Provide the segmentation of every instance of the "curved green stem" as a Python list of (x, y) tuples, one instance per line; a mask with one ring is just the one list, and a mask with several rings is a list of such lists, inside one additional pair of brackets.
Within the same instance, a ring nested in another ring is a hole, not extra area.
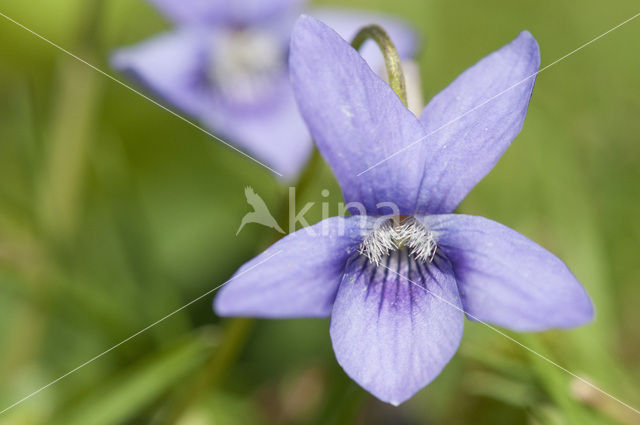
[(355, 36), (351, 44), (358, 51), (367, 39), (371, 39), (376, 42), (384, 57), (386, 69), (388, 74), (389, 84), (399, 97), (405, 106), (408, 105), (405, 79), (400, 60), (396, 47), (387, 33), (383, 28), (377, 25), (370, 25), (362, 28)]

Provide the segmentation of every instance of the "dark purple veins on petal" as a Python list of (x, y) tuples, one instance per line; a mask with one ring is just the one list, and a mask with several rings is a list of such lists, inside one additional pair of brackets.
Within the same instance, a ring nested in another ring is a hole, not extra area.
[(418, 262), (404, 248), (389, 254), (377, 265), (368, 261), (364, 256), (357, 256), (348, 263), (334, 303), (331, 321), (331, 337), (338, 361), (349, 376), (379, 399), (396, 405), (406, 400), (436, 377), (456, 351), (462, 334), (463, 324), (463, 314), (455, 280), (449, 263), (445, 258), (437, 256), (432, 263)]

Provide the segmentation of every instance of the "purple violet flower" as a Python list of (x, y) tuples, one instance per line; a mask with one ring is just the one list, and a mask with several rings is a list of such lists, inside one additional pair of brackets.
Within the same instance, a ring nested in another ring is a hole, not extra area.
[[(288, 78), (287, 59), (290, 32), (305, 0), (149, 0), (177, 25), (175, 29), (136, 46), (120, 50), (113, 56), (112, 63), (115, 68), (127, 74), (169, 104), (199, 120), (203, 124), (241, 149), (272, 167), (287, 180), (297, 175), (306, 162), (313, 146), (307, 129), (297, 109)], [(375, 23), (385, 26), (394, 38), (401, 58), (410, 58), (417, 46), (415, 34), (404, 23), (384, 16), (328, 9), (316, 9), (309, 12), (321, 18), (347, 38), (354, 36), (358, 29), (366, 24)], [(382, 56), (377, 52), (373, 43), (368, 43), (363, 54), (375, 69), (383, 69)]]
[[(330, 333), (337, 360), (349, 376), (379, 399), (397, 406), (434, 379), (453, 356), (462, 338), (465, 311), (468, 318), (519, 331), (539, 331), (552, 328), (569, 328), (589, 322), (593, 316), (592, 304), (583, 287), (560, 259), (519, 233), (486, 218), (452, 213), (464, 197), (490, 170), (521, 129), (539, 65), (538, 44), (529, 32), (522, 32), (516, 39), (468, 69), (429, 103), (419, 118), (409, 112), (394, 92), (338, 34), (313, 17), (300, 17), (292, 34), (290, 61), (292, 85), (302, 114), (320, 151), (338, 177), (346, 202), (363, 204), (364, 210), (358, 215), (331, 218), (288, 235), (242, 267), (230, 283), (222, 288), (215, 301), (215, 311), (222, 316), (254, 316), (271, 318), (330, 317)], [(397, 204), (400, 217), (382, 219), (377, 210), (383, 201)], [(381, 162), (409, 144), (410, 148)], [(359, 172), (380, 164), (358, 177)]]

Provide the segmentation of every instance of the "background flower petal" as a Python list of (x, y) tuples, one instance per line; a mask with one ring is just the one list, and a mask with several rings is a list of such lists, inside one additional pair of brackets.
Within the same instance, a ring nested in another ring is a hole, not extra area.
[(308, 0), (147, 0), (165, 14), (168, 19), (184, 24), (210, 24), (249, 25), (279, 18), (283, 14), (292, 13)]
[(383, 401), (397, 405), (405, 401), (435, 378), (451, 358), (457, 349), (462, 336), (464, 319), (454, 276), (448, 261), (438, 257), (433, 263), (417, 265), (413, 260), (409, 262), (405, 251), (393, 253), (385, 267), (375, 266), (360, 257), (349, 264), (339, 288), (332, 312), (330, 329), (334, 350), (338, 361), (348, 375), (369, 392)]
[(266, 163), (283, 176), (284, 180), (293, 180), (300, 172), (307, 162), (312, 150), (313, 144), (307, 128), (298, 111), (289, 82), (281, 85), (276, 98), (262, 104), (256, 109), (241, 110), (240, 108), (228, 108), (220, 101), (207, 113), (201, 116), (201, 121), (210, 128), (216, 130), (219, 135), (232, 142), (242, 150)]
[(593, 319), (593, 308), (590, 299), (582, 286), (563, 262), (554, 255), (526, 237), (503, 225), (482, 217), (452, 214), (428, 216), (423, 220), (435, 234), (439, 248), (452, 262), (464, 308), (470, 320), (480, 320), (518, 331), (538, 331), (553, 328), (568, 328), (585, 324)]
[(422, 162), (416, 152), (421, 152), (421, 146), (407, 150), (360, 176), (358, 174), (399, 150), (406, 140), (418, 139), (425, 133), (418, 119), (407, 109), (389, 86), (375, 74), (360, 55), (334, 31), (321, 22), (311, 17), (303, 16), (298, 20), (292, 34), (290, 58), (290, 70), (293, 88), (301, 112), (320, 151), (331, 167), (341, 186), (346, 202), (361, 202), (369, 213), (377, 213), (376, 203), (394, 201), (402, 213), (410, 213), (414, 208), (417, 191), (422, 172)]
[(121, 49), (115, 52), (111, 59), (111, 65), (117, 70), (125, 74), (170, 104), (192, 115), (199, 115), (207, 108), (210, 101), (210, 95), (208, 91), (203, 89), (204, 70), (207, 66), (208, 54), (208, 42), (215, 36), (214, 32), (191, 28), (182, 28), (150, 39), (135, 46)]
[(346, 261), (357, 249), (365, 233), (370, 228), (372, 219), (362, 216), (357, 217), (332, 217), (312, 226), (302, 229), (283, 238), (265, 251), (241, 267), (226, 285), (221, 288), (214, 302), (214, 309), (220, 316), (249, 316), (279, 318), (304, 317), (327, 317), (331, 312), (332, 306)]
[(178, 29), (129, 48), (120, 49), (112, 56), (112, 66), (152, 92), (155, 96), (173, 107), (192, 116), (216, 134), (237, 146), (242, 150), (264, 162), (289, 180), (296, 176), (306, 163), (312, 148), (312, 143), (307, 129), (298, 111), (284, 66), (281, 76), (275, 77), (260, 98), (250, 104), (233, 104), (225, 99), (207, 80), (206, 72), (210, 65), (215, 46), (214, 39), (220, 33), (214, 29), (201, 29), (192, 27)]
[(539, 49), (536, 41), (530, 33), (522, 32), (514, 41), (486, 57), (460, 75), (454, 82), (433, 98), (425, 108), (420, 118), (429, 137), (419, 142), (427, 146), (428, 153), (417, 211), (424, 213), (448, 213), (453, 211), (475, 185), (489, 172), (522, 128), (540, 61)]

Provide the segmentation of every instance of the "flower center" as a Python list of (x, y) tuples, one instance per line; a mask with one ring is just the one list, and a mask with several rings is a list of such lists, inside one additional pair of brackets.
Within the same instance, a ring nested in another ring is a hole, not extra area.
[(272, 95), (275, 88), (274, 80), (283, 73), (285, 65), (284, 55), (282, 44), (278, 38), (268, 32), (252, 29), (232, 30), (222, 35), (216, 40), (214, 58), (211, 62), (208, 74), (209, 80), (224, 97), (233, 102), (245, 104), (258, 102)]
[(359, 247), (360, 254), (364, 255), (373, 263), (379, 265), (381, 260), (393, 252), (401, 249), (406, 248), (411, 256), (418, 261), (425, 262), (431, 262), (433, 259), (437, 250), (437, 244), (433, 233), (420, 222), (412, 216), (401, 216), (389, 219), (375, 227), (373, 231), (363, 240)]

